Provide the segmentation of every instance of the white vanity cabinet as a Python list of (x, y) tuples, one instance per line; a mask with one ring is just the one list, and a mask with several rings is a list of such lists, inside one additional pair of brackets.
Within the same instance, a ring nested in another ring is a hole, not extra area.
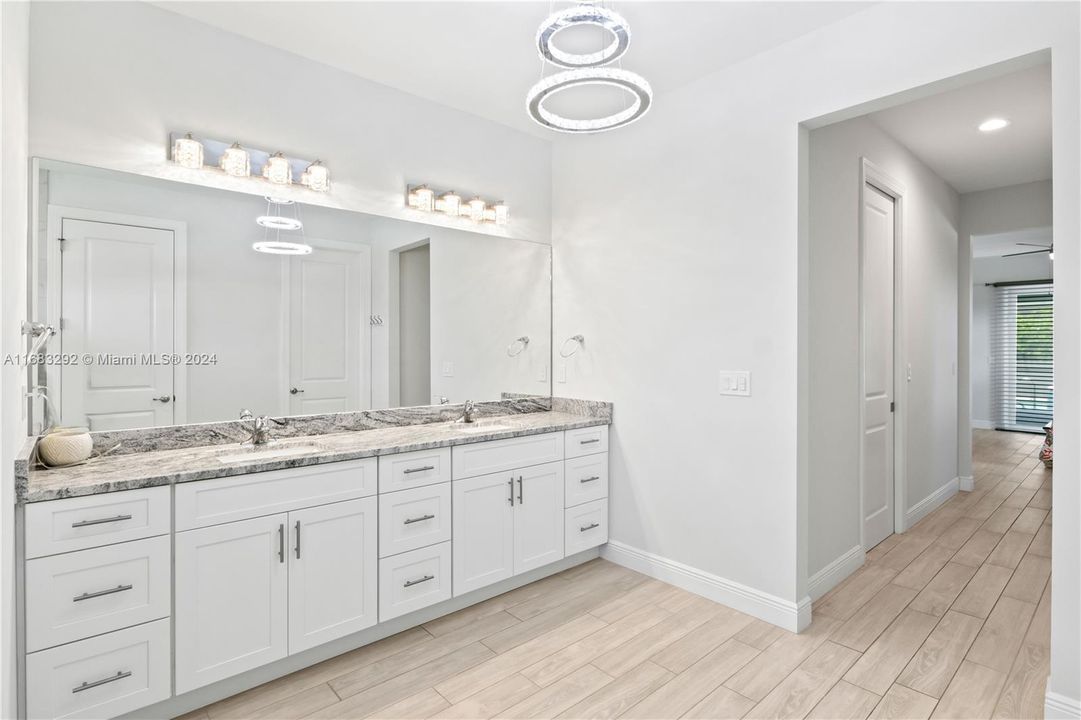
[[(302, 469), (265, 473), (272, 484), (262, 493), (255, 493), (259, 474), (182, 485), (177, 488), (178, 531), (175, 539), (176, 629), (176, 692), (183, 693), (374, 625), (377, 621), (378, 575), (378, 502), (375, 496), (375, 458), (323, 466), (316, 470)], [(232, 519), (243, 512), (243, 493), (252, 492), (251, 514), (271, 506), (289, 511), (240, 520)], [(183, 516), (191, 524), (200, 524), (213, 517), (228, 517), (232, 521), (180, 531)], [(335, 502), (304, 507), (331, 497)], [(368, 495), (348, 500), (339, 499), (349, 495)], [(221, 507), (215, 507), (216, 496), (223, 499)]]

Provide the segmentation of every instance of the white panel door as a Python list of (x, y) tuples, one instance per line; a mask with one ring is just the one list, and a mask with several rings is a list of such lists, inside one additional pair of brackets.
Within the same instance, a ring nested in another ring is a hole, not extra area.
[(289, 512), (290, 533), (289, 612), (289, 650), (292, 654), (369, 627), (377, 623), (378, 581), (378, 501), (376, 496)]
[(510, 577), (514, 574), (513, 552), (514, 530), (514, 507), (517, 475), (509, 472), (453, 481), (453, 585), (455, 597)]
[(862, 230), (862, 280), (863, 396), (862, 461), (864, 548), (870, 549), (894, 532), (894, 282), (895, 202), (891, 198), (868, 183), (864, 189), (864, 203), (861, 214)]
[(287, 590), (288, 578), (285, 537), (288, 517), (285, 513), (177, 533), (175, 537), (175, 674), (177, 695), (285, 657), (287, 653)]
[(543, 465), (526, 468), (515, 472), (516, 504), (514, 510), (514, 572), (517, 574), (558, 561), (564, 557), (564, 467), (562, 462), (554, 462)]
[[(145, 359), (174, 352), (173, 232), (168, 230), (63, 218), (63, 225), (60, 347), (63, 354), (92, 355), (93, 362), (64, 365), (61, 372), (61, 415), (64, 425), (88, 426), (93, 431), (173, 424), (173, 365), (152, 363)], [(103, 362), (104, 355), (114, 362)]]
[(360, 253), (317, 248), (312, 254), (290, 258), (290, 282), (289, 385), (291, 414), (323, 413), (367, 409), (369, 387), (361, 380), (368, 376), (367, 343), (361, 332), (368, 330), (366, 314), (370, 293), (368, 285), (366, 256)]

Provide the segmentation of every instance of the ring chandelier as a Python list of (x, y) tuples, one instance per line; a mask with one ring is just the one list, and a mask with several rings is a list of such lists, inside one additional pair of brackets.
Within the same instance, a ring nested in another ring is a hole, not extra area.
[[(566, 69), (538, 81), (527, 94), (527, 111), (532, 119), (546, 128), (567, 133), (593, 133), (614, 129), (631, 123), (645, 115), (652, 103), (652, 91), (648, 82), (638, 74), (618, 68), (603, 67), (621, 58), (628, 49), (631, 35), (629, 25), (623, 17), (611, 10), (587, 2), (578, 6), (557, 12), (548, 17), (537, 31), (536, 41), (539, 53), (543, 61)], [(629, 95), (629, 104), (624, 110), (601, 118), (583, 119), (566, 118), (545, 108), (546, 99), (569, 89), (594, 85), (616, 87)], [(584, 25), (598, 26), (612, 38), (605, 47), (594, 53), (573, 54), (560, 49), (552, 42), (559, 33), (569, 28)]]

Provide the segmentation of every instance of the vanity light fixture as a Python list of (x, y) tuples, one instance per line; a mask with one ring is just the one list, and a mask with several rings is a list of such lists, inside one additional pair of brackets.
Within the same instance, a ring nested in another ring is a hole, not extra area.
[[(653, 96), (651, 85), (641, 76), (623, 68), (603, 68), (623, 56), (630, 44), (630, 28), (625, 19), (616, 13), (590, 2), (583, 2), (576, 7), (556, 12), (543, 22), (537, 32), (536, 43), (542, 62), (542, 78), (527, 92), (526, 109), (531, 118), (543, 127), (560, 132), (585, 134), (610, 130), (627, 125), (643, 117), (652, 105)], [(623, 90), (630, 98), (625, 110), (600, 118), (576, 119), (559, 115), (545, 108), (544, 103), (548, 98), (570, 89), (590, 86), (606, 86)], [(567, 28), (596, 25), (612, 38), (606, 46), (593, 53), (576, 54), (561, 50), (552, 42), (556, 35)], [(567, 69), (547, 77), (543, 76), (543, 62)]]
[(490, 223), (504, 227), (509, 221), (509, 206), (502, 200), (493, 205), (478, 196), (474, 196), (470, 201), (464, 202), (459, 194), (452, 190), (438, 194), (427, 185), (407, 186), (406, 198), (407, 206), (412, 209), (428, 213), (437, 212), (453, 217), (467, 217), (475, 223)]
[(176, 164), (186, 168), (219, 171), (229, 176), (238, 178), (261, 177), (273, 184), (281, 186), (301, 185), (313, 191), (325, 193), (330, 191), (329, 169), (321, 160), (306, 160), (288, 157), (280, 152), (271, 152), (241, 146), (239, 142), (225, 142), (208, 138), (196, 138), (190, 133), (172, 133), (170, 137), (171, 158)]
[(251, 173), (251, 167), (250, 154), (237, 142), (235, 142), (222, 153), (219, 163), (220, 168), (228, 175), (235, 177), (249, 177)]
[(299, 179), (301, 184), (313, 190), (320, 192), (328, 192), (330, 187), (329, 172), (325, 165), (324, 166), (320, 160), (316, 160), (304, 170)]
[(202, 143), (198, 140), (194, 139), (190, 132), (181, 137), (178, 137), (174, 140), (172, 148), (172, 156), (175, 163), (183, 167), (191, 169), (197, 169), (202, 168), (204, 156), (204, 148)]

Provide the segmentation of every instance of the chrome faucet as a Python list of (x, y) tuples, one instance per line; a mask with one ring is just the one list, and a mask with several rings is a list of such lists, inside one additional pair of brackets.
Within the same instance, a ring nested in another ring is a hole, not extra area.
[(476, 406), (473, 400), (467, 400), (464, 406), (463, 414), (458, 418), (458, 422), (473, 423), (475, 419)]
[(266, 415), (255, 417), (251, 411), (247, 409), (243, 409), (240, 414), (240, 421), (251, 420), (250, 437), (243, 443), (250, 442), (255, 446), (264, 445), (271, 441), (270, 430), (270, 423), (273, 422), (281, 426), (287, 425), (285, 422)]

